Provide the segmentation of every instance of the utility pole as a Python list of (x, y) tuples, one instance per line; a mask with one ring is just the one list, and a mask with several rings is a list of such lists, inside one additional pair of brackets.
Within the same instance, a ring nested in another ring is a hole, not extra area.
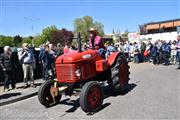
[[(31, 29), (32, 35), (33, 37), (34, 32), (33, 21), (37, 21), (41, 19), (35, 19), (27, 17), (25, 17), (23, 18), (31, 22)], [(34, 39), (33, 38), (31, 39), (32, 45), (33, 48), (34, 46)]]

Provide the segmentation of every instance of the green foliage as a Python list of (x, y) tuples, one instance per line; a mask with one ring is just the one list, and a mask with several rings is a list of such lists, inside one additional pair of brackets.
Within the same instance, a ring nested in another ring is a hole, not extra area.
[(34, 37), (35, 47), (38, 47), (43, 44), (47, 42), (46, 37), (45, 35), (41, 35)]
[(32, 41), (31, 36), (27, 37), (24, 37), (23, 39), (23, 43), (27, 43), (31, 45)]
[[(46, 40), (46, 41), (50, 41), (52, 38), (52, 33), (59, 30), (57, 28), (55, 25), (50, 25), (52, 26), (49, 26), (45, 28), (42, 30), (42, 34), (43, 38), (47, 39)], [(44, 41), (44, 40), (43, 39), (43, 41)]]
[(103, 28), (104, 28), (103, 24), (95, 21), (96, 22), (94, 22), (92, 17), (88, 16), (83, 16), (85, 17), (75, 19), (74, 24), (74, 32), (77, 32), (75, 33), (80, 32), (81, 34), (82, 40), (83, 42), (87, 42), (89, 37), (89, 29), (92, 27), (96, 28), (98, 31), (99, 35), (103, 36), (104, 34)]
[[(42, 30), (42, 34), (37, 36), (34, 36), (33, 39), (35, 46), (35, 47), (39, 47), (40, 45), (44, 44), (48, 41), (51, 41), (52, 37), (52, 33), (59, 30), (57, 28), (55, 25), (50, 25), (52, 26), (49, 26), (45, 28)], [(29, 43), (31, 43), (32, 40), (29, 38), (28, 38), (25, 40)]]
[(103, 36), (104, 34), (104, 29), (103, 31), (104, 25), (103, 24), (98, 22), (94, 22), (94, 27), (97, 28), (99, 35)]
[[(68, 30), (64, 28), (60, 30), (59, 31), (55, 25), (51, 25), (43, 29), (41, 34), (37, 36), (33, 36), (25, 37), (22, 38), (21, 36), (17, 35), (13, 37), (9, 36), (6, 36), (0, 35), (0, 47), (7, 46), (5, 45), (14, 46), (21, 46), (23, 42), (24, 43), (27, 43), (31, 45), (32, 45), (32, 40), (34, 41), (35, 47), (37, 47), (42, 44), (47, 43), (45, 42), (50, 41), (55, 44), (59, 43), (62, 45), (63, 45), (68, 41), (72, 41), (73, 35), (74, 36), (72, 31), (68, 31)], [(75, 19), (74, 23), (75, 31), (73, 32), (77, 33), (80, 32), (81, 34), (82, 40), (83, 42), (87, 42), (89, 38), (89, 29), (92, 27), (96, 28), (98, 31), (99, 35), (103, 36), (104, 35), (103, 26), (104, 28), (103, 24), (95, 21), (95, 23), (92, 18), (93, 17), (87, 16), (83, 16), (85, 17)], [(73, 41), (75, 43), (78, 41)]]
[[(33, 38), (35, 46), (35, 47), (39, 47), (40, 45), (44, 44), (48, 41), (51, 41), (52, 37), (52, 33), (58, 31), (57, 27), (54, 25), (50, 25), (52, 26), (49, 26), (45, 28), (42, 30), (42, 34), (34, 37)], [(27, 39), (26, 39), (28, 43), (31, 43), (31, 39), (29, 38)]]
[(6, 36), (0, 35), (0, 47), (3, 47), (7, 45), (12, 46), (13, 46), (13, 38), (10, 36)]
[(18, 46), (21, 45), (22, 39), (23, 41), (22, 37), (18, 36), (20, 35), (15, 35), (17, 36), (14, 36), (13, 41), (14, 46)]

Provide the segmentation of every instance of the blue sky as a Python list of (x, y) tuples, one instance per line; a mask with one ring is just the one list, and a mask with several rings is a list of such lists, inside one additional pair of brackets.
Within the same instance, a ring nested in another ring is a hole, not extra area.
[[(82, 17), (87, 15), (93, 17), (94, 20), (103, 23), (105, 33), (112, 33), (113, 28), (115, 31), (119, 30), (122, 32), (128, 29), (128, 31), (133, 32), (138, 30), (138, 25), (141, 24), (151, 22), (155, 22), (173, 19), (180, 18), (180, 0), (0, 0), (0, 18), (1, 16), (0, 23), (0, 34), (6, 35), (10, 35), (14, 36), (18, 34), (22, 36), (34, 35), (39, 33), (40, 34), (43, 28), (52, 25), (56, 25), (59, 29), (63, 28), (67, 28), (69, 30), (73, 30), (73, 23), (76, 18)], [(33, 31), (31, 30), (31, 26), (33, 26)]]

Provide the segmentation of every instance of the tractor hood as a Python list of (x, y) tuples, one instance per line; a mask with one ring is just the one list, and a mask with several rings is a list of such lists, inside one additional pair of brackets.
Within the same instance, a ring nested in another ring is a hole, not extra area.
[(75, 63), (79, 62), (86, 61), (90, 60), (95, 59), (95, 61), (102, 59), (98, 51), (99, 50), (89, 50), (82, 52), (74, 51), (70, 53), (64, 54), (60, 56), (56, 59), (56, 64), (68, 64)]

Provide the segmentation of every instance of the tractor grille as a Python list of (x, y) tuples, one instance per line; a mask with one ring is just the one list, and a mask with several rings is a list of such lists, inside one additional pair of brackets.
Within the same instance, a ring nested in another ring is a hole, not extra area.
[(76, 65), (74, 64), (57, 64), (56, 67), (56, 72), (58, 81), (63, 82), (76, 82), (74, 81), (78, 80), (78, 78), (75, 73), (76, 69)]

